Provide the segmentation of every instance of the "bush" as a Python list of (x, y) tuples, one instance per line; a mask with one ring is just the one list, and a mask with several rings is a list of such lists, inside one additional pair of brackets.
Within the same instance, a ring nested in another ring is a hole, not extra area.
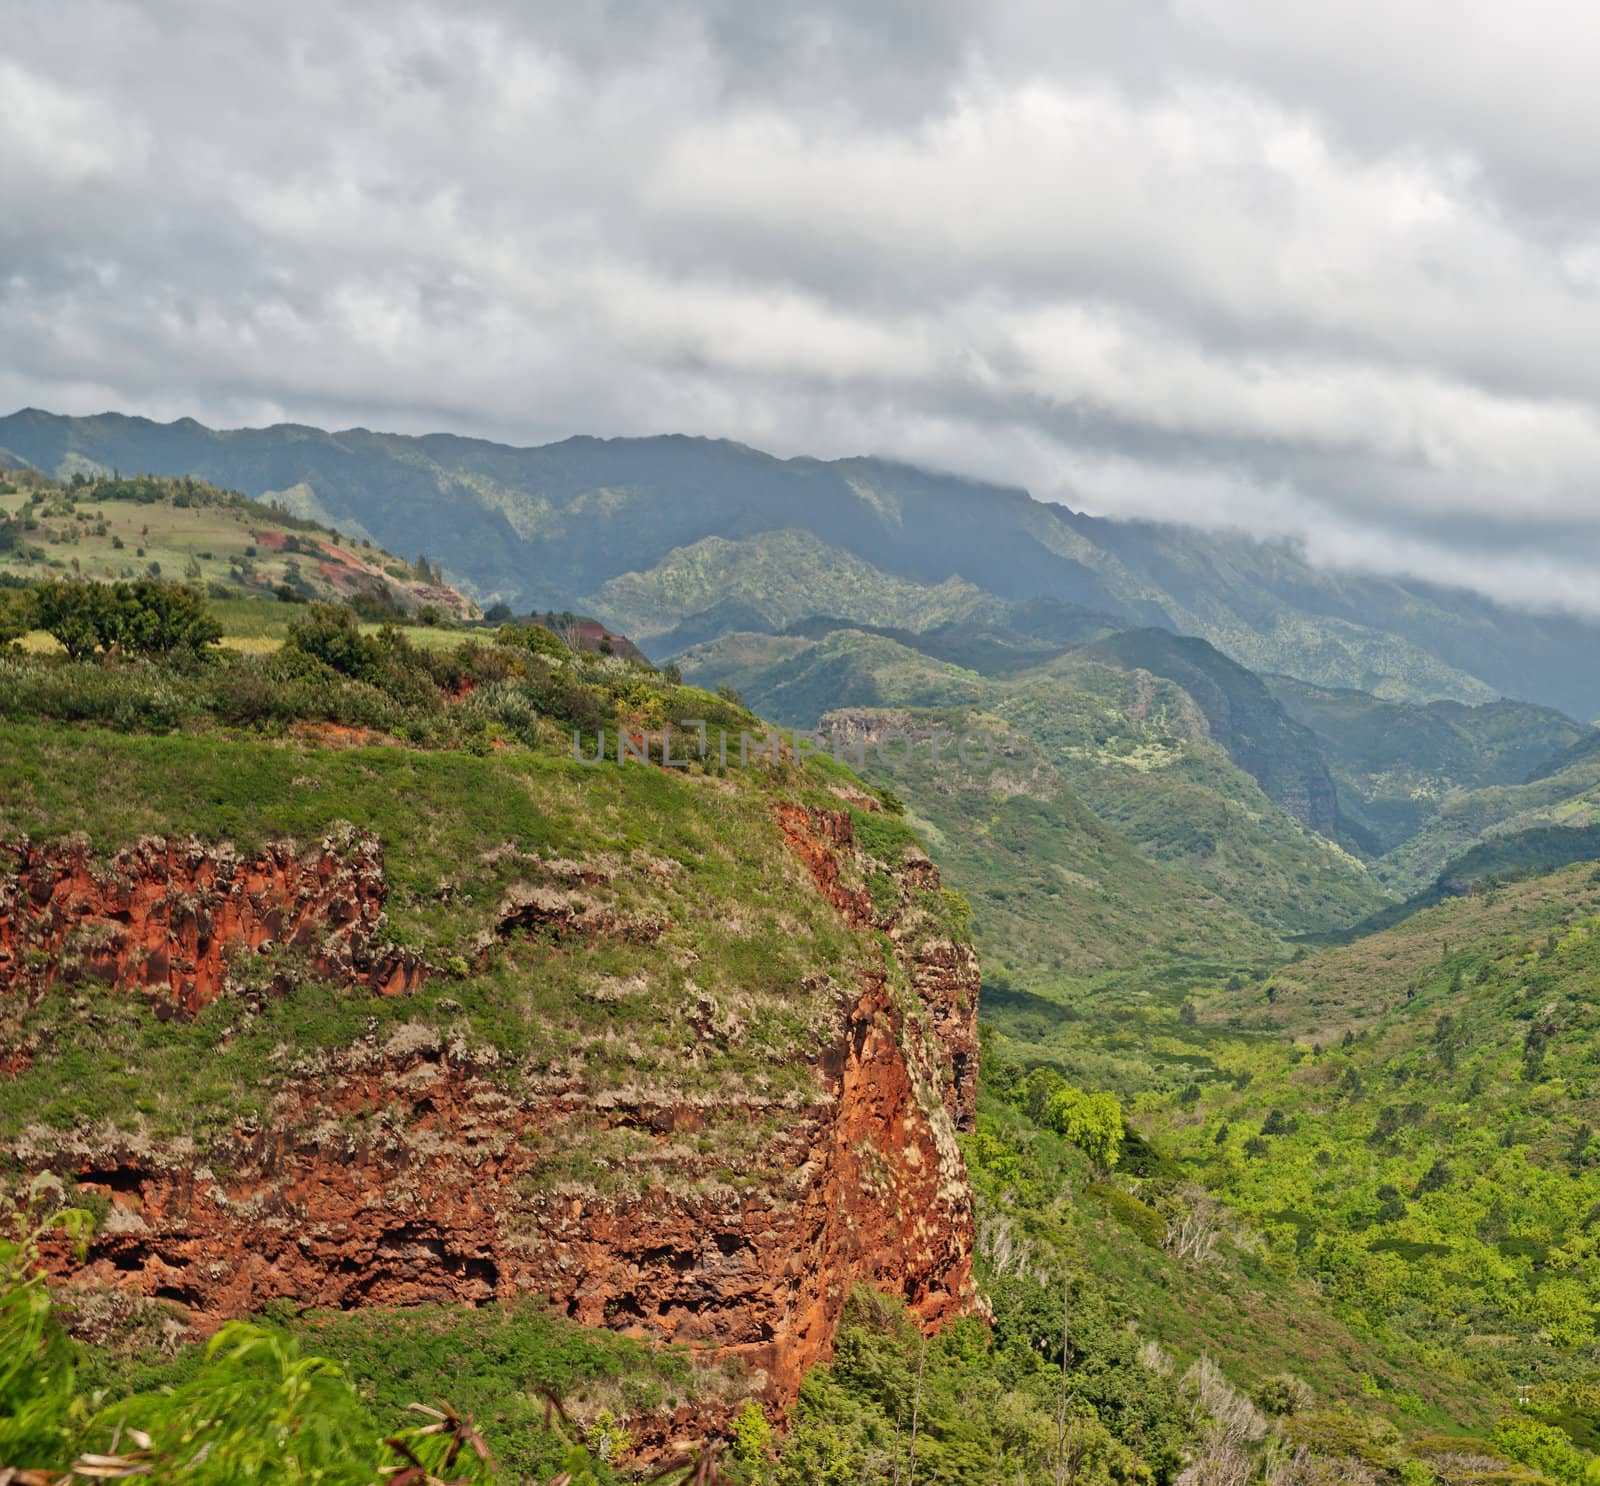
[(387, 584), (383, 584), (378, 593), (356, 593), (347, 600), (350, 609), (363, 621), (378, 623), (404, 623), (406, 616), (405, 611), (394, 601), (392, 593)]
[(1085, 1195), (1098, 1200), (1112, 1218), (1129, 1229), (1146, 1244), (1155, 1249), (1162, 1248), (1167, 1235), (1168, 1223), (1159, 1212), (1138, 1198), (1118, 1187), (1108, 1184), (1095, 1183), (1085, 1188)]
[(8, 646), (28, 633), (36, 626), (36, 620), (33, 595), (27, 590), (0, 591), (0, 647)]
[(35, 595), (36, 623), (61, 644), (70, 659), (77, 660), (92, 654), (100, 645), (108, 627), (108, 593), (101, 584), (50, 580), (40, 585)]
[(157, 664), (129, 667), (108, 667), (78, 663), (51, 665), (32, 657), (0, 658), (0, 714), (15, 721), (42, 718), (98, 724), (121, 731), (167, 732), (207, 710), (209, 700), (201, 684)]
[(569, 648), (549, 627), (536, 623), (521, 624), (505, 624), (498, 630), (496, 638), (499, 645), (528, 650), (532, 653), (545, 655), (560, 659), (572, 654)]
[(315, 659), (333, 671), (378, 686), (386, 676), (385, 655), (377, 640), (361, 633), (354, 613), (348, 608), (320, 603), (311, 605), (306, 616), (290, 624), (287, 646)]
[(70, 659), (77, 660), (99, 651), (159, 657), (183, 649), (197, 653), (222, 637), (221, 627), (209, 613), (203, 590), (144, 579), (107, 585), (88, 581), (51, 580), (41, 584), (34, 595), (34, 621), (62, 645)]
[(1262, 1379), (1257, 1384), (1252, 1395), (1255, 1402), (1266, 1413), (1275, 1417), (1295, 1415), (1311, 1408), (1315, 1401), (1314, 1394), (1308, 1385), (1292, 1374), (1278, 1373)]
[(170, 585), (146, 580), (112, 585), (110, 609), (111, 642), (123, 650), (151, 657), (183, 650), (197, 653), (222, 638), (222, 627), (208, 611), (204, 591), (187, 585)]

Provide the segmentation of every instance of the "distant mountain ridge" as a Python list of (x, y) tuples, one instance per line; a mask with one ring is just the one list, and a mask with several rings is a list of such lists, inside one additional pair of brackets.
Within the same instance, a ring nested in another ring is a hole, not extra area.
[[(404, 552), (427, 551), (478, 601), (582, 610), (627, 629), (604, 595), (660, 597), (659, 630), (706, 638), (750, 625), (749, 602), (736, 603), (741, 624), (716, 627), (728, 594), (691, 583), (673, 598), (689, 550), (708, 539), (755, 544), (744, 556), (771, 565), (771, 533), (800, 532), (813, 539), (795, 582), (820, 588), (847, 556), (896, 581), (907, 605), (833, 616), (881, 624), (929, 623), (927, 599), (904, 586), (961, 583), (1008, 602), (1044, 599), (1108, 615), (1122, 628), (1155, 627), (1202, 636), (1243, 666), (1399, 700), (1482, 702), (1502, 693), (1550, 705), (1586, 719), (1600, 715), (1600, 674), (1574, 660), (1592, 651), (1600, 627), (1573, 617), (1519, 613), (1472, 594), (1406, 581), (1317, 568), (1291, 545), (1167, 524), (1107, 521), (1034, 499), (1023, 491), (873, 458), (783, 460), (737, 444), (677, 435), (642, 439), (573, 438), (543, 447), (518, 448), (446, 434), (411, 437), (353, 429), (334, 433), (299, 425), (215, 432), (189, 418), (165, 425), (113, 413), (74, 419), (31, 409), (0, 419), (0, 454), (57, 475), (106, 470), (202, 476)], [(718, 568), (723, 589), (740, 589), (737, 554)]]

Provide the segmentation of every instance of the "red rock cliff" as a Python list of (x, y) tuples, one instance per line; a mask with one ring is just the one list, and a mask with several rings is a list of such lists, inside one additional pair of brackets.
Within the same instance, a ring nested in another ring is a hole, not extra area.
[[(848, 884), (861, 878), (848, 812), (779, 806), (781, 828), (818, 888), (850, 922), (884, 930), (898, 955), (838, 997), (831, 1037), (817, 1050), (817, 1098), (800, 1108), (752, 1094), (745, 1110), (639, 1102), (621, 1090), (601, 1101), (556, 1075), (511, 1097), (496, 1078), (496, 1050), (453, 1045), (421, 1022), (338, 1051), (309, 1050), (313, 1067), (287, 1078), (267, 1124), (241, 1127), (206, 1151), (119, 1134), (31, 1132), (12, 1153), (28, 1166), (66, 1172), (110, 1198), (110, 1214), (80, 1266), (62, 1249), (53, 1262), (74, 1284), (115, 1286), (181, 1303), (202, 1326), (287, 1296), (313, 1307), (485, 1302), (526, 1293), (548, 1297), (577, 1319), (742, 1357), (770, 1405), (786, 1406), (806, 1369), (829, 1356), (845, 1296), (862, 1281), (902, 1296), (929, 1327), (974, 1307), (971, 1197), (954, 1129), (971, 1120), (977, 1065), (977, 962), (969, 946), (940, 937), (907, 908), (912, 888), (938, 887), (937, 871), (923, 858), (900, 866), (901, 906), (880, 906)], [(303, 855), (282, 849), (248, 861), (186, 845), (146, 843), (96, 873), (79, 847), (57, 855), (25, 847), (0, 900), (0, 941), (11, 988), (65, 974), (75, 935), (109, 947), (81, 954), (80, 969), (119, 988), (158, 985), (189, 1007), (215, 993), (232, 949), (294, 933), (346, 982), (389, 986), (385, 974), (359, 973), (365, 946), (381, 926), (382, 872), (375, 845), (357, 838)], [(638, 1133), (626, 1190), (537, 1180), (539, 1151), (584, 1148), (598, 1130)], [(747, 1166), (780, 1176), (755, 1185), (732, 1179), (692, 1138), (711, 1120), (730, 1117), (763, 1134)], [(508, 922), (527, 915), (533, 896), (509, 901)]]
[(315, 974), (346, 986), (364, 984), (388, 993), (409, 988), (421, 972), (416, 958), (381, 942), (385, 885), (381, 849), (375, 838), (348, 831), (305, 853), (280, 842), (251, 857), (200, 843), (147, 838), (97, 867), (85, 841), (49, 849), (25, 842), (8, 848), (14, 863), (9, 876), (0, 876), (0, 991), (37, 993), (60, 981), (94, 980), (119, 991), (144, 991), (168, 1007), (191, 1014), (221, 993), (231, 956), (280, 944), (306, 951)]

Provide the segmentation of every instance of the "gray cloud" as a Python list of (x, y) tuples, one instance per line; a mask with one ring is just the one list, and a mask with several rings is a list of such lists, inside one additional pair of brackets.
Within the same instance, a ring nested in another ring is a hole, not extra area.
[(722, 0), (686, 6), (284, 2), (23, 3), (0, 68), (0, 406), (127, 410), (232, 425), (284, 419), (539, 441), (575, 432), (707, 431), (790, 453), (882, 452), (1016, 483), (1085, 509), (1297, 535), (1319, 559), (1464, 583), (1518, 603), (1600, 609), (1589, 575), (1600, 552), (1600, 200), (1591, 158), (1600, 106), (1587, 66), (1600, 44), (1600, 14), (1552, 0), (1531, 3), (1197, 0), (808, 3), (766, 8)]

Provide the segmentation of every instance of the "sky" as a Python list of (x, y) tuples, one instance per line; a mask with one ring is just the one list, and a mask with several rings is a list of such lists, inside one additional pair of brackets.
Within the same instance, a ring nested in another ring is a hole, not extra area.
[(705, 433), (792, 455), (882, 454), (1014, 484), (1097, 515), (1156, 517), (1299, 538), (1318, 561), (1459, 583), (1517, 604), (1600, 610), (1600, 88), (1600, 6), (1546, 0), (843, 0), (513, 3), (8, 0), (0, 94), (0, 410), (125, 411), (231, 427), (276, 422), (468, 433), (524, 444), (590, 434)]

